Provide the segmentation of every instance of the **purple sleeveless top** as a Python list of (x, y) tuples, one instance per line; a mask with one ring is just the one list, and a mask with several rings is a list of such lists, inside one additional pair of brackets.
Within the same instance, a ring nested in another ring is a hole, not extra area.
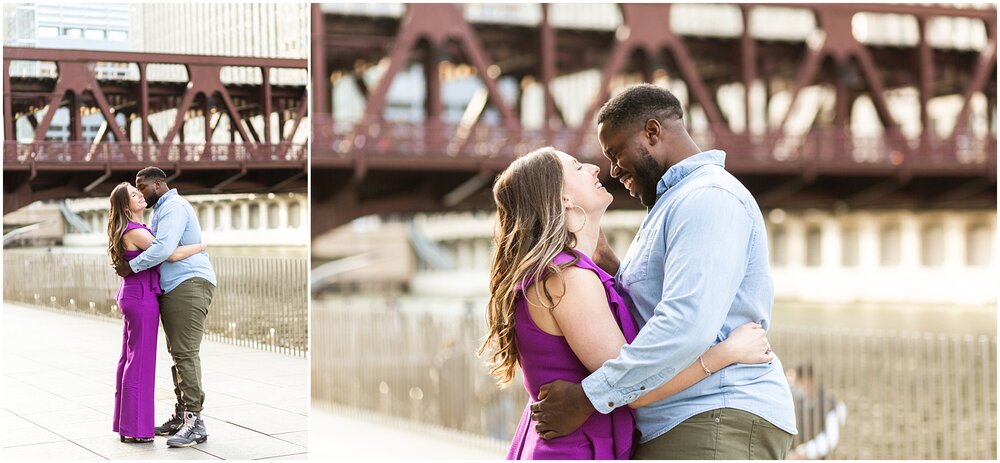
[[(137, 273), (131, 274), (124, 278), (115, 299), (119, 300), (124, 293), (127, 292), (141, 296), (148, 293), (156, 295), (162, 294), (162, 290), (160, 286), (160, 282), (159, 265)], [(145, 229), (152, 234), (152, 232), (146, 225), (135, 222), (129, 221), (123, 231), (123, 235), (131, 230), (141, 228)], [(125, 250), (123, 256), (126, 261), (130, 261), (141, 254), (143, 250)]]
[[(630, 407), (620, 407), (606, 415), (594, 412), (581, 427), (569, 435), (547, 441), (540, 438), (534, 429), (535, 423), (530, 417), (530, 410), (526, 405), (506, 459), (560, 459), (567, 460), (588, 459), (593, 460), (630, 459), (633, 445), (634, 413)], [(539, 388), (544, 384), (557, 380), (579, 383), (591, 373), (577, 357), (564, 337), (549, 334), (541, 330), (531, 319), (527, 302), (522, 293), (517, 299), (515, 314), (515, 335), (525, 387), (529, 394), (531, 402), (536, 402)], [(587, 256), (579, 253), (562, 252), (553, 259), (554, 264), (570, 263), (578, 254), (579, 258), (575, 266), (595, 272), (603, 284), (610, 308), (627, 342), (632, 342), (639, 331), (627, 304), (614, 287), (614, 277), (600, 268)], [(530, 281), (522, 284), (522, 288), (530, 286)]]

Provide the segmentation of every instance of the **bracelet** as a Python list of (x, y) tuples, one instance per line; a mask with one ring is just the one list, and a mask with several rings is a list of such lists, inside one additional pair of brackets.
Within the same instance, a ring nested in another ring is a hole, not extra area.
[(698, 360), (703, 370), (706, 374), (706, 376), (709, 376), (714, 373), (708, 369), (705, 364), (703, 360), (703, 356), (699, 356)]

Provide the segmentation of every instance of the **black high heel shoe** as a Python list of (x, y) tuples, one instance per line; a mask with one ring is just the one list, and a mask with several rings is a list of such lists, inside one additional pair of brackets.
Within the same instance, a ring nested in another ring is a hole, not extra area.
[(131, 443), (129, 444), (138, 443), (151, 443), (155, 440), (152, 438), (142, 438), (132, 437), (120, 435), (120, 441), (123, 443)]

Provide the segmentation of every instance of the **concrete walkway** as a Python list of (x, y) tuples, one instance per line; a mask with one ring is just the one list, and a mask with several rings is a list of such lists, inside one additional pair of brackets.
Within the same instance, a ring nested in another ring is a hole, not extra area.
[(389, 461), (424, 460), (504, 460), (509, 443), (403, 419), (382, 416), (370, 412), (314, 402), (311, 418), (310, 431), (314, 437), (310, 452), (311, 458), (323, 461), (365, 461), (382, 460)]
[[(158, 437), (151, 444), (122, 444), (112, 427), (116, 369), (121, 347), (121, 322), (44, 309), (24, 307), (4, 302), (2, 317), (2, 398), (0, 404), (0, 460), (9, 461), (36, 459), (124, 459), (129, 460), (306, 459), (309, 414), (308, 361), (304, 359), (205, 340), (201, 355), (206, 398), (203, 415), (210, 438), (206, 443), (185, 449), (167, 449), (165, 437)], [(169, 417), (174, 403), (173, 387), (170, 378), (170, 360), (161, 329), (158, 345), (156, 389), (156, 425)]]

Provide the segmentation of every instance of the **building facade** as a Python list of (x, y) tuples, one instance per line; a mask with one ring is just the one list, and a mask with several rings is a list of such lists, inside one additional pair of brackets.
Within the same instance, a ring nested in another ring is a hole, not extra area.
[[(996, 211), (933, 211), (887, 210), (828, 211), (822, 210), (789, 211), (774, 209), (765, 213), (776, 301), (842, 304), (869, 304), (990, 307), (996, 304)], [(394, 236), (397, 242), (369, 246), (363, 250), (373, 264), (340, 275), (341, 282), (370, 280), (372, 274), (394, 274), (399, 286), (413, 294), (439, 297), (488, 298), (488, 279), (493, 250), (492, 235), (495, 215), (489, 212), (416, 215), (411, 223), (425, 239), (433, 243), (449, 265), (440, 266), (441, 259), (425, 259), (411, 233), (398, 232), (400, 225), (394, 221), (368, 218), (334, 232), (338, 236), (313, 241), (313, 254), (321, 256), (332, 253), (351, 258), (338, 243), (367, 241), (366, 236)], [(610, 211), (604, 216), (602, 227), (617, 255), (624, 256), (645, 214), (640, 211)], [(398, 262), (415, 262), (400, 276)], [(376, 268), (382, 264), (392, 267), (392, 271)]]

